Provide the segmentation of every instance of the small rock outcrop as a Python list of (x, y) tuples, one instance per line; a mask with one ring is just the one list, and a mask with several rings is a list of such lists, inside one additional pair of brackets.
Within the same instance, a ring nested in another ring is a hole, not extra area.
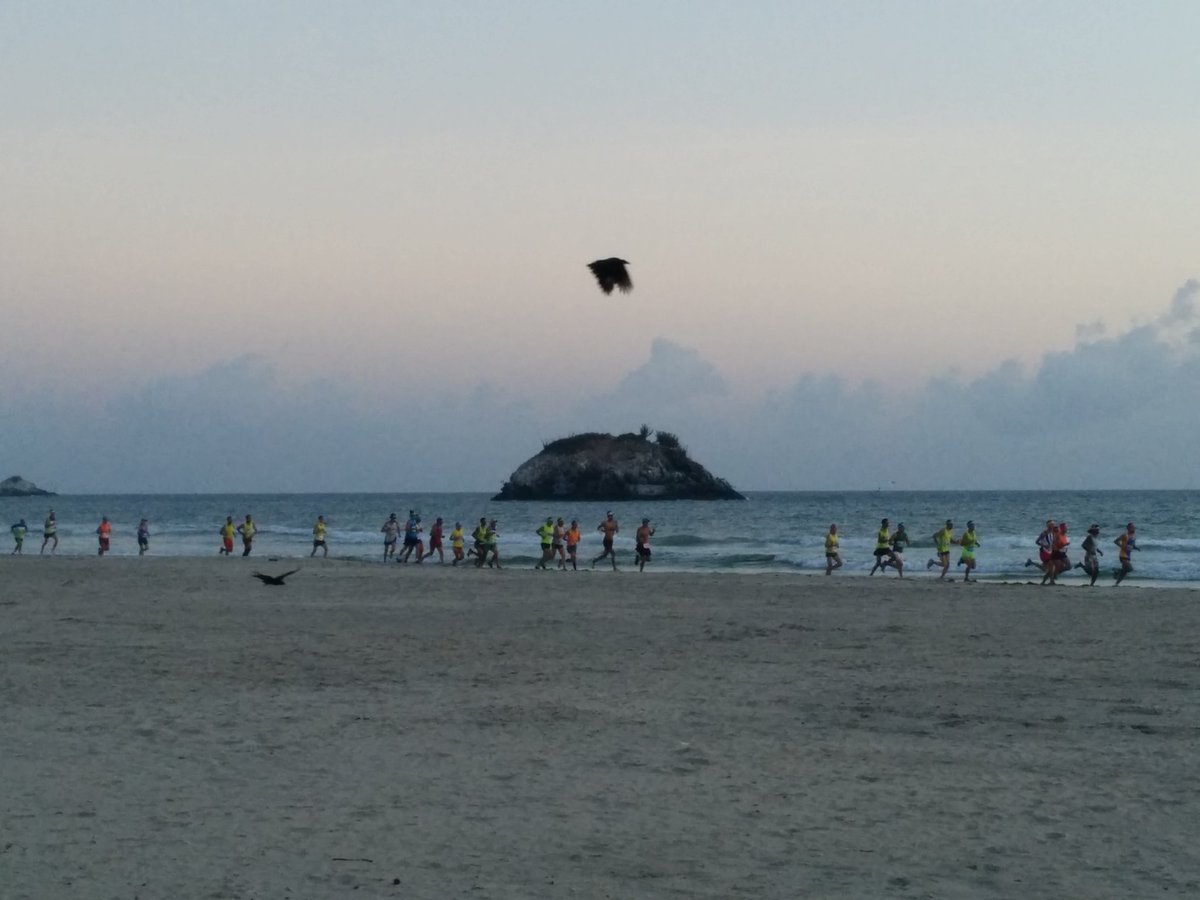
[(642, 432), (617, 435), (597, 433), (578, 434), (548, 443), (542, 451), (519, 466), (493, 500), (568, 500), (608, 502), (626, 500), (701, 500), (746, 499), (725, 480), (717, 477), (690, 458), (675, 436), (667, 432), (659, 432), (652, 442), (649, 428), (643, 426)]
[(18, 476), (12, 476), (0, 482), (0, 496), (13, 497), (42, 496), (55, 496), (54, 492), (41, 489), (34, 484)]

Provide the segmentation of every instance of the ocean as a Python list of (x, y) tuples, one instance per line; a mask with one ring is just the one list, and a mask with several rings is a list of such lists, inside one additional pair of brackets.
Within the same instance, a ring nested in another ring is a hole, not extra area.
[[(112, 556), (137, 556), (136, 526), (146, 516), (151, 526), (151, 556), (215, 556), (219, 544), (218, 529), (228, 514), (240, 523), (249, 512), (259, 527), (253, 557), (300, 558), (310, 554), (312, 526), (318, 514), (325, 515), (330, 557), (381, 560), (383, 521), (394, 511), (402, 521), (413, 508), (422, 516), (426, 530), (439, 514), (449, 529), (460, 520), (468, 533), (481, 516), (498, 519), (502, 563), (530, 567), (540, 553), (535, 529), (549, 515), (578, 519), (584, 536), (579, 556), (585, 563), (600, 551), (596, 526), (610, 508), (622, 525), (617, 545), (623, 565), (632, 565), (633, 533), (644, 515), (654, 524), (654, 571), (823, 572), (823, 539), (830, 523), (838, 523), (845, 566), (835, 577), (868, 573), (879, 519), (887, 515), (893, 525), (903, 522), (914, 544), (905, 555), (908, 574), (922, 574), (932, 546), (931, 536), (947, 517), (954, 520), (958, 535), (969, 518), (975, 520), (979, 543), (977, 576), (985, 579), (1028, 580), (1034, 573), (1022, 565), (1035, 552), (1034, 541), (1047, 517), (1070, 523), (1073, 542), (1072, 563), (1082, 558), (1078, 547), (1092, 521), (1101, 525), (1103, 583), (1117, 553), (1111, 542), (1130, 520), (1136, 523), (1140, 552), (1134, 555), (1135, 572), (1127, 582), (1200, 586), (1200, 491), (972, 492), (752, 492), (746, 501), (582, 503), (494, 502), (484, 493), (215, 495), (88, 495), (0, 499), (0, 515), (7, 526), (24, 517), (29, 525), (25, 554), (38, 555), (43, 518), (52, 505), (58, 519), (60, 554), (89, 555), (97, 551), (96, 529), (102, 515), (113, 523)], [(1076, 570), (1064, 580), (1077, 582), (1083, 574)]]

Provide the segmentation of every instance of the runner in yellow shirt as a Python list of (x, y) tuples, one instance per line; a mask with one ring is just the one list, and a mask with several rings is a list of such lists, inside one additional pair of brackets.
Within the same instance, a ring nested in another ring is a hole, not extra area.
[(454, 528), (451, 532), (449, 538), (451, 543), (452, 555), (452, 566), (456, 566), (457, 563), (464, 560), (464, 534), (461, 522), (456, 522)]
[(233, 550), (234, 542), (235, 527), (231, 515), (226, 520), (225, 524), (221, 527), (219, 533), (222, 539), (222, 546), (219, 551), (219, 555), (231, 556)]
[(826, 576), (831, 575), (833, 570), (842, 566), (843, 562), (839, 552), (839, 541), (836, 524), (831, 524), (825, 539)]
[(14, 539), (15, 545), (11, 555), (23, 555), (23, 546), (28, 526), (23, 518), (16, 523), (12, 525), (10, 529)]
[(44, 552), (48, 543), (52, 542), (51, 551), (52, 555), (56, 552), (58, 542), (56, 516), (54, 510), (50, 509), (47, 517), (44, 522), (43, 543), (39, 552), (40, 554)]
[(324, 521), (323, 515), (319, 515), (313, 529), (313, 548), (310, 557), (315, 556), (318, 549), (323, 550), (323, 557), (328, 557), (328, 550), (326, 542), (326, 525)]
[(932, 537), (935, 546), (936, 558), (930, 559), (927, 563), (927, 570), (936, 565), (941, 565), (941, 572), (938, 580), (944, 580), (950, 566), (950, 545), (958, 542), (953, 536), (953, 522), (948, 519), (945, 523), (945, 527), (937, 532)]
[(877, 533), (877, 541), (873, 552), (875, 562), (868, 575), (873, 575), (876, 570), (883, 571), (887, 565), (891, 564), (897, 569), (899, 576), (903, 578), (903, 562), (895, 553), (892, 544), (892, 536), (890, 532), (889, 519), (884, 517), (881, 521), (881, 526)]
[(975, 525), (973, 521), (968, 521), (966, 530), (959, 540), (962, 550), (959, 565), (967, 568), (963, 579), (964, 583), (972, 583), (976, 582), (970, 576), (976, 565), (975, 551), (979, 544), (975, 531)]
[(547, 517), (544, 523), (537, 528), (536, 532), (540, 542), (542, 555), (539, 561), (535, 565), (535, 569), (547, 570), (547, 563), (553, 558), (553, 536), (554, 530), (553, 517)]
[(243, 557), (248, 557), (251, 552), (253, 539), (257, 531), (251, 515), (247, 514), (245, 518), (245, 522), (237, 526), (237, 532), (241, 535), (243, 544)]
[(487, 542), (488, 520), (481, 517), (479, 525), (472, 531), (473, 547), (468, 555), (474, 554), (476, 558), (475, 564), (477, 568), (481, 568), (486, 561)]

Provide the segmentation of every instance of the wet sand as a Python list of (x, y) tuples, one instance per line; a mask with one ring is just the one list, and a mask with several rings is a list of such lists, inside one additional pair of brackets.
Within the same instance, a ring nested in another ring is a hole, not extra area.
[(653, 897), (1138, 897), (1200, 894), (1200, 591), (940, 584), (928, 580), (677, 574), (485, 572), (307, 560), (284, 588), (261, 586), (248, 572), (291, 569), (298, 561), (56, 558), (0, 559), (0, 761), (0, 895), (6, 898)]

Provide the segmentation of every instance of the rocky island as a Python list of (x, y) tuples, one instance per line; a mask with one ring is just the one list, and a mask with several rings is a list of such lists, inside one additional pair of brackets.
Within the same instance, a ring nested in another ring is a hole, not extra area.
[(49, 491), (39, 488), (33, 483), (15, 475), (0, 482), (0, 496), (7, 497), (50, 496), (55, 496), (54, 492)]
[(545, 444), (542, 451), (519, 466), (493, 500), (567, 500), (608, 502), (626, 500), (745, 500), (727, 481), (713, 475), (699, 463), (691, 459), (675, 435), (660, 430), (651, 441), (652, 431), (644, 425), (640, 432), (615, 436), (605, 433), (586, 433), (573, 435)]

